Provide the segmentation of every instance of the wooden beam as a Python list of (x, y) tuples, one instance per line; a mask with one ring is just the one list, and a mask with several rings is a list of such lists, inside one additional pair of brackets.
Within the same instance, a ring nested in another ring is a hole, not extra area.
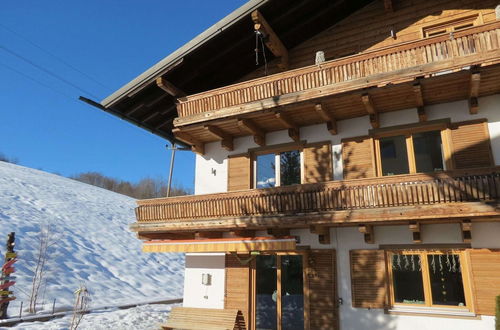
[(278, 66), (281, 70), (288, 70), (289, 63), (288, 62), (288, 52), (285, 46), (264, 17), (258, 10), (252, 12), (251, 16), (254, 23), (254, 29), (262, 34), (264, 38), (265, 43), (268, 49), (279, 59)]
[(365, 243), (370, 244), (374, 244), (375, 241), (374, 238), (373, 226), (372, 225), (368, 225), (362, 224), (363, 225), (359, 225), (358, 230), (363, 234)]
[(324, 104), (319, 103), (315, 105), (315, 109), (317, 113), (322, 119), (326, 121), (328, 132), (329, 130), (330, 134), (335, 135), (338, 133), (336, 120), (335, 119), (325, 106)]
[(204, 148), (204, 143), (200, 142), (201, 141), (196, 140), (188, 134), (184, 132), (177, 128), (176, 128), (172, 130), (172, 132), (176, 138), (176, 139), (189, 145), (191, 145), (191, 150), (196, 153), (203, 155), (205, 151)]
[(310, 230), (312, 234), (317, 234), (318, 236), (319, 243), (327, 245), (331, 243), (330, 232), (330, 227), (324, 226), (312, 226), (311, 225)]
[(228, 236), (232, 238), (247, 237), (255, 237), (255, 231), (251, 230), (235, 230), (237, 231), (232, 231), (228, 232)]
[(229, 151), (235, 150), (234, 149), (233, 137), (222, 130), (218, 127), (211, 125), (207, 125), (203, 127), (206, 131), (216, 138), (221, 140), (221, 146), (225, 149)]
[(380, 126), (379, 115), (376, 109), (372, 99), (370, 95), (366, 93), (361, 96), (361, 98), (362, 102), (369, 116), (370, 123), (373, 128), (379, 128)]
[(165, 233), (157, 233), (139, 232), (141, 233), (137, 233), (137, 235), (138, 239), (143, 240), (151, 240), (155, 239), (170, 240), (185, 240), (194, 239), (195, 237), (195, 233), (193, 232), (181, 232), (171, 233), (173, 232)]
[(480, 80), (481, 76), (480, 75), (479, 69), (476, 67), (472, 69), (471, 70), (470, 86), (469, 105), (469, 110), (470, 114), (477, 114), (479, 110), (478, 98), (479, 94)]
[(282, 228), (268, 228), (267, 230), (268, 234), (273, 236), (275, 237), (279, 237), (290, 236), (290, 229)]
[(472, 232), (471, 234), (472, 227), (472, 223), (470, 219), (466, 219), (461, 222), (461, 224), (462, 238), (464, 243), (471, 243), (472, 237)]
[(285, 114), (281, 112), (277, 112), (276, 114), (275, 112), (275, 116), (287, 129), (288, 127), (288, 135), (296, 142), (300, 142), (300, 130), (298, 126)]
[(418, 222), (410, 222), (409, 224), (409, 228), (412, 233), (413, 244), (414, 243), (422, 243), (420, 227), (420, 223)]
[(195, 239), (205, 239), (218, 238), (222, 238), (223, 236), (223, 235), (222, 231), (201, 231), (195, 233)]
[(392, 12), (394, 11), (393, 4), (392, 0), (383, 0), (384, 4), (384, 9), (385, 7), (386, 12)]
[(415, 82), (413, 85), (413, 92), (414, 92), (417, 105), (417, 107), (424, 107), (424, 102), (422, 88), (420, 82)]
[(417, 110), (417, 114), (420, 122), (424, 122), (427, 121), (427, 115), (424, 107), (418, 107)]
[(245, 130), (251, 134), (253, 135), (254, 141), (257, 145), (261, 146), (265, 146), (266, 144), (266, 134), (264, 130), (256, 125), (252, 120), (248, 119), (239, 119), (238, 122), (238, 126)]
[(125, 113), (126, 116), (130, 116), (134, 113), (138, 111), (144, 107), (146, 105), (142, 104), (140, 104), (132, 108), (126, 112)]
[(185, 93), (174, 85), (162, 77), (158, 77), (156, 80), (156, 85), (167, 93), (176, 98), (182, 97), (186, 96), (186, 93)]

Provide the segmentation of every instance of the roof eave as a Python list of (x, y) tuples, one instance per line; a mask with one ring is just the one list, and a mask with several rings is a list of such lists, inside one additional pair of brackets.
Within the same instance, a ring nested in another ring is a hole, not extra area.
[(111, 107), (128, 95), (134, 94), (155, 80), (157, 77), (162, 75), (182, 61), (184, 57), (213, 38), (232, 25), (236, 23), (241, 19), (270, 0), (251, 0), (246, 3), (203, 32), (180, 48), (169, 55), (128, 83), (123, 86), (112, 94), (101, 101), (101, 105), (106, 108)]

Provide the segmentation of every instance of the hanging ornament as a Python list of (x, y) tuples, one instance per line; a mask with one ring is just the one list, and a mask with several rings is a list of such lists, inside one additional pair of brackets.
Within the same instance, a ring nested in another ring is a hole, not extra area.
[(435, 259), (435, 255), (432, 255), (431, 266), (434, 274), (435, 272), (436, 274), (436, 266)]
[(408, 255), (406, 255), (404, 256), (405, 262), (405, 269), (408, 270), (410, 266), (410, 261), (408, 257)]
[(402, 270), (401, 263), (401, 256), (399, 253), (397, 256), (397, 261), (398, 269), (401, 270)]
[(453, 255), (452, 258), (452, 272), (455, 273), (457, 272), (457, 258), (458, 256)]
[(417, 270), (415, 268), (415, 264), (414, 255), (411, 255), (411, 261), (412, 267), (412, 271), (413, 271)]
[(438, 255), (439, 263), (439, 265), (440, 269), (438, 269), (442, 272), (444, 268), (443, 269), (442, 258), (441, 259), (442, 255)]
[(451, 269), (452, 267), (450, 259), (449, 258), (450, 256), (447, 252), (446, 257), (446, 264), (448, 267), (448, 271), (451, 272)]

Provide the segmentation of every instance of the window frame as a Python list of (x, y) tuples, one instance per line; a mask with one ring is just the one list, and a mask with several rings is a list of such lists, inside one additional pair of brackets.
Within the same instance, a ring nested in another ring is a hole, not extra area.
[[(430, 38), (438, 36), (452, 33), (477, 26), (483, 24), (483, 18), (481, 13), (477, 13), (470, 15), (464, 15), (464, 16), (452, 19), (447, 18), (438, 23), (422, 27), (422, 38)], [(466, 25), (470, 25), (472, 26), (463, 27)]]
[[(386, 260), (388, 284), (389, 303), (391, 308), (398, 307), (412, 307), (434, 309), (467, 310), (474, 313), (475, 309), (471, 284), (470, 265), (468, 255), (464, 249), (392, 249), (386, 251)], [(458, 255), (460, 259), (460, 264), (465, 301), (465, 306), (441, 305), (432, 303), (432, 292), (428, 261), (427, 256), (432, 255), (443, 255), (448, 254)], [(421, 261), (421, 265), (422, 281), (424, 293), (424, 304), (416, 304), (395, 302), (395, 294), (392, 264), (393, 256), (397, 254), (408, 255), (420, 255)]]
[(449, 121), (438, 121), (434, 122), (428, 122), (427, 124), (409, 125), (404, 125), (396, 127), (372, 130), (370, 131), (370, 135), (373, 139), (374, 143), (376, 174), (378, 178), (383, 176), (380, 140), (382, 138), (397, 136), (404, 136), (406, 140), (406, 147), (409, 173), (399, 174), (400, 175), (417, 174), (417, 169), (413, 141), (413, 135), (417, 133), (422, 133), (432, 131), (440, 131), (442, 147), (443, 165), (443, 171), (454, 169), (453, 168), (451, 146), (451, 135), (449, 125)]
[[(263, 189), (276, 188), (281, 187), (281, 169), (280, 154), (285, 152), (294, 151), (298, 151), (300, 156), (300, 184), (304, 184), (304, 164), (303, 145), (294, 145), (288, 147), (278, 148), (275, 150), (264, 150), (252, 153), (252, 172), (253, 176), (252, 185), (252, 189)], [(275, 156), (275, 186), (267, 188), (257, 188), (257, 156), (268, 155), (273, 153)]]

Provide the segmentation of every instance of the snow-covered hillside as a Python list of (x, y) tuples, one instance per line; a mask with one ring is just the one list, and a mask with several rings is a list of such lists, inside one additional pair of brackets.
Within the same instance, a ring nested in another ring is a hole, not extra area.
[(12, 288), (18, 298), (16, 302), (11, 304), (11, 314), (18, 313), (17, 307), (21, 300), (27, 305), (27, 294), (30, 290), (32, 272), (35, 265), (34, 258), (36, 254), (37, 240), (41, 224), (50, 223), (57, 239), (48, 262), (48, 281), (43, 300), (48, 302), (45, 308), (51, 309), (52, 299), (57, 299), (56, 306), (73, 305), (74, 291), (84, 282), (91, 293), (93, 306), (112, 305), (148, 299), (174, 298), (182, 296), (184, 259), (182, 254), (146, 254), (141, 252), (141, 242), (128, 229), (128, 225), (134, 221), (134, 200), (128, 197), (52, 174), (16, 165), (0, 162), (0, 253), (5, 253), (5, 240), (8, 233), (12, 231), (16, 232), (16, 247), (19, 257), (16, 267), (17, 284)]

